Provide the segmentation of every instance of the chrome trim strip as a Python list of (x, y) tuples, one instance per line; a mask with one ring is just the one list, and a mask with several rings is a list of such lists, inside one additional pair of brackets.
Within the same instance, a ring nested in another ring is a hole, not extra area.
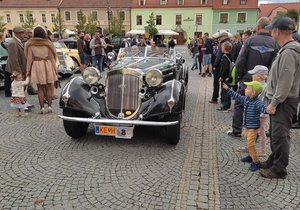
[[(174, 96), (173, 98), (174, 92), (175, 81), (173, 78), (172, 82), (172, 86), (171, 95), (169, 100), (171, 100), (175, 101)], [(170, 108), (170, 114), (172, 112), (172, 108), (174, 107)]]
[(75, 77), (72, 79), (70, 81), (63, 89), (63, 91), (66, 89), (65, 93), (63, 95), (67, 94), (69, 96), (70, 95), (69, 92), (70, 87), (74, 80), (78, 78), (78, 79), (82, 79), (82, 80), (84, 79), (80, 76), (76, 76), (78, 77)]
[(58, 116), (58, 117), (64, 120), (68, 121), (79, 122), (89, 123), (108, 124), (129, 125), (136, 125), (155, 126), (169, 126), (173, 125), (178, 124), (178, 121), (164, 122), (150, 121), (132, 120), (124, 120), (106, 119), (100, 119), (86, 118), (74, 117), (70, 117), (59, 115)]

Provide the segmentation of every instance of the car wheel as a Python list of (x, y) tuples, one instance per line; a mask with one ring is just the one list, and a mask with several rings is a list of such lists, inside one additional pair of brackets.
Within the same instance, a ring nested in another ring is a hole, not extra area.
[(181, 113), (179, 114), (173, 115), (166, 117), (166, 121), (178, 121), (179, 123), (174, 125), (168, 126), (166, 128), (166, 139), (168, 144), (177, 145), (180, 139), (180, 133), (181, 121), (182, 115)]
[[(73, 138), (79, 138), (85, 135), (87, 131), (89, 124), (90, 123), (76, 122), (75, 122), (63, 120), (63, 125), (65, 130), (67, 134), (68, 135)], [(75, 117), (83, 117), (82, 113), (71, 110), (65, 109), (63, 109), (63, 114), (64, 116)]]

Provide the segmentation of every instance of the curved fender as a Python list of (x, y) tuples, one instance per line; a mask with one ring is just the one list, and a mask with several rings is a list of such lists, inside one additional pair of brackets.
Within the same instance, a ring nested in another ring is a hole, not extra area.
[[(184, 107), (185, 93), (185, 89), (183, 84), (177, 80), (170, 80), (162, 85), (157, 92), (157, 94), (150, 100), (146, 110), (142, 111), (145, 118), (158, 115), (172, 113), (181, 113)], [(170, 107), (168, 106), (168, 102), (172, 97), (175, 101), (175, 105), (170, 111)]]
[[(66, 84), (63, 88), (60, 98), (60, 103), (59, 101), (60, 108), (65, 108), (74, 110), (86, 113), (86, 114), (93, 115), (98, 112), (100, 112), (100, 108), (99, 103), (93, 98), (91, 98), (91, 95), (89, 86), (83, 81), (82, 77), (75, 77)], [(67, 102), (64, 101), (68, 98)]]

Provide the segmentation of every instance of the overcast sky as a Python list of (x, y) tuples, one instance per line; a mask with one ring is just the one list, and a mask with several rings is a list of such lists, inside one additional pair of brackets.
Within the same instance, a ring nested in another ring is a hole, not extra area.
[(259, 3), (265, 3), (263, 4), (268, 3), (287, 3), (290, 2), (288, 3), (293, 2), (300, 2), (299, 0), (259, 0)]

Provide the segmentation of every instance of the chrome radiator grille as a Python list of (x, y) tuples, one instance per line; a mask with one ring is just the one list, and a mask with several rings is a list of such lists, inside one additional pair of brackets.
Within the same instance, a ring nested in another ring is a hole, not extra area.
[(106, 99), (107, 107), (110, 113), (114, 116), (120, 118), (130, 119), (134, 116), (140, 105), (140, 99), (139, 95), (141, 82), (140, 81), (140, 75), (135, 71), (131, 70), (117, 70), (119, 71), (109, 72), (107, 76), (106, 95)]
[(58, 55), (59, 64), (64, 67), (66, 66), (66, 65), (64, 57), (63, 52), (57, 52), (57, 57)]

